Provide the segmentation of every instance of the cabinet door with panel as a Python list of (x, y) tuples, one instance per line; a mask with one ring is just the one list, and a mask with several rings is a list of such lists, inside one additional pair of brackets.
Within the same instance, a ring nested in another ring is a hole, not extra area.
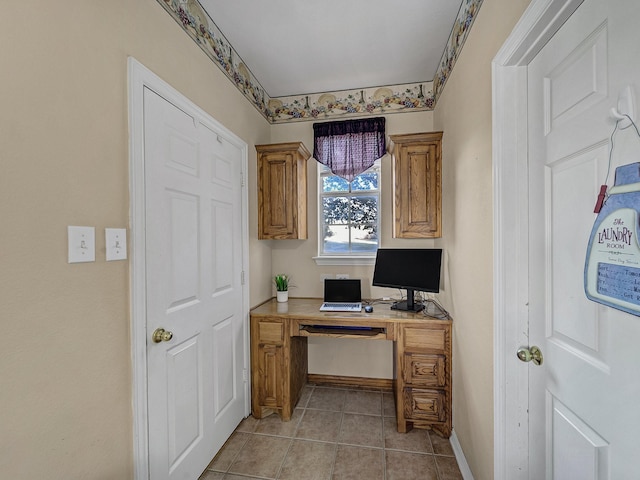
[(394, 172), (394, 220), (393, 237), (398, 238), (432, 238), (441, 237), (441, 146), (442, 132), (390, 135), (393, 144)]
[(405, 383), (420, 386), (426, 386), (440, 388), (446, 387), (447, 374), (446, 367), (446, 355), (429, 355), (409, 352), (405, 352), (404, 357), (404, 366), (403, 373)]
[(283, 403), (283, 384), (281, 368), (283, 361), (283, 346), (265, 344), (259, 347), (258, 369), (261, 375), (259, 386), (260, 405), (264, 408), (278, 409), (282, 407)]
[(285, 372), (283, 370), (285, 343), (287, 339), (285, 335), (285, 324), (281, 321), (260, 320), (251, 322), (252, 386), (252, 413), (258, 419), (274, 411), (280, 411), (283, 405)]
[(258, 179), (258, 239), (307, 239), (307, 161), (311, 155), (304, 145), (299, 142), (265, 145), (257, 145)]
[(421, 389), (410, 387), (405, 387), (404, 394), (404, 412), (405, 418), (415, 421), (423, 421), (428, 423), (437, 428), (446, 423), (447, 415), (447, 397), (445, 392), (441, 390), (433, 390)]

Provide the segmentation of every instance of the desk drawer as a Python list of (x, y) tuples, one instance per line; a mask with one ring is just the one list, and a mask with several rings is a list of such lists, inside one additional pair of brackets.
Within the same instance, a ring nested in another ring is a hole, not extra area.
[(414, 351), (416, 350), (421, 351), (435, 351), (445, 353), (446, 349), (446, 333), (445, 329), (438, 329), (415, 327), (410, 327), (408, 326), (403, 329), (403, 340), (405, 350)]
[(404, 397), (404, 418), (411, 420), (424, 420), (436, 422), (443, 422), (447, 420), (446, 404), (446, 392), (438, 390), (418, 389), (406, 387), (403, 393)]
[(266, 322), (262, 321), (258, 323), (258, 339), (260, 343), (282, 344), (284, 341), (284, 327), (283, 323), (273, 322)]
[(417, 386), (422, 386), (439, 387), (444, 388), (446, 384), (446, 359), (444, 355), (431, 355), (411, 353), (405, 353), (404, 360), (403, 375), (405, 383)]

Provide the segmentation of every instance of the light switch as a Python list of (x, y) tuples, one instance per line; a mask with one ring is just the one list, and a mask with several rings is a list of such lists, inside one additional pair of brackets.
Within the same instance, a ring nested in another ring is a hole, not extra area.
[(68, 263), (95, 262), (95, 227), (75, 226), (68, 226)]
[(105, 228), (106, 260), (108, 261), (119, 260), (123, 260), (127, 258), (127, 250), (126, 229), (114, 228)]

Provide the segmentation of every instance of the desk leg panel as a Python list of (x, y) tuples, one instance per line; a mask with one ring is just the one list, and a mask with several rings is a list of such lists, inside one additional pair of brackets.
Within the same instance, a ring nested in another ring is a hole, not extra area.
[(290, 337), (289, 357), (284, 359), (284, 364), (283, 372), (285, 379), (285, 396), (283, 404), (282, 419), (286, 421), (290, 420), (292, 413), (300, 398), (303, 389), (307, 382), (308, 366), (308, 348), (307, 337)]
[(252, 319), (250, 321), (250, 347), (251, 379), (251, 411), (253, 416), (258, 419), (262, 418), (261, 398), (260, 397), (260, 387), (262, 376), (260, 365), (260, 361), (261, 351), (258, 339), (258, 333), (257, 322)]

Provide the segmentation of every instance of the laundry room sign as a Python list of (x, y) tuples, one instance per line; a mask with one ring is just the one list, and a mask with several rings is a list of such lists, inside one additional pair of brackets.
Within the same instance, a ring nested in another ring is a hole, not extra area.
[(632, 314), (640, 316), (640, 245), (638, 237), (639, 229), (640, 195), (640, 163), (634, 163), (616, 168), (614, 187), (610, 190), (609, 195), (597, 217), (590, 236), (586, 258), (584, 275), (585, 293), (589, 299)]

